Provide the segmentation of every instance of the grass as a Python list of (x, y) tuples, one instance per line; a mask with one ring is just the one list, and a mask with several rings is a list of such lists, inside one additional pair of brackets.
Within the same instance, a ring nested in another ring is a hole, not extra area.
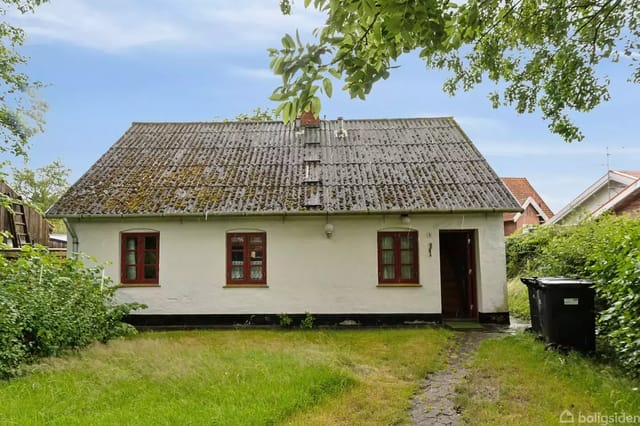
[(631, 380), (612, 367), (602, 365), (591, 359), (575, 353), (564, 356), (552, 351), (544, 351), (544, 345), (526, 333), (501, 339), (483, 341), (471, 366), (469, 380), (459, 388), (458, 402), (463, 409), (464, 419), (473, 425), (533, 425), (558, 424), (559, 417), (564, 410), (572, 411), (577, 424), (580, 414), (608, 416), (622, 413), (640, 416), (640, 380)]
[(401, 329), (403, 330), (314, 331), (241, 330), (146, 333), (131, 338), (95, 345), (77, 354), (61, 358), (51, 358), (34, 367), (28, 375), (0, 384), (0, 424), (102, 425), (123, 424), (149, 425), (190, 424), (260, 425), (265, 424), (403, 424), (409, 421), (406, 411), (411, 396), (427, 373), (443, 367), (451, 333), (442, 329)]
[(507, 282), (508, 293), (508, 301), (510, 314), (521, 319), (528, 320), (530, 319), (530, 313), (527, 286), (522, 283), (519, 277), (511, 279)]

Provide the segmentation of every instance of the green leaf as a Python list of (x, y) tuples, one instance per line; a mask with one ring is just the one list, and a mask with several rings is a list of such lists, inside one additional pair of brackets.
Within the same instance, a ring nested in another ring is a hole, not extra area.
[(326, 97), (331, 97), (332, 95), (332, 83), (330, 79), (329, 78), (325, 78), (323, 81), (323, 86), (325, 93), (328, 96)]
[(269, 98), (270, 100), (275, 101), (282, 101), (286, 99), (287, 97), (281, 93), (277, 92), (274, 92)]
[(337, 69), (333, 68), (329, 68), (329, 72), (334, 78), (339, 79), (341, 78), (342, 74)]
[(282, 44), (285, 49), (291, 50), (295, 48), (295, 43), (293, 39), (289, 34), (285, 34), (285, 35), (282, 39)]
[(318, 97), (314, 97), (311, 101), (311, 109), (314, 114), (314, 115), (319, 116), (319, 114), (321, 110), (321, 102), (319, 98)]

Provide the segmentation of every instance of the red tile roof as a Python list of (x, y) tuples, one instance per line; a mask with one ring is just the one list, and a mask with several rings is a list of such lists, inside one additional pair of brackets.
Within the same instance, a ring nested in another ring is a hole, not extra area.
[[(550, 219), (554, 214), (541, 197), (525, 177), (518, 177), (516, 178), (500, 178), (508, 188), (520, 204), (522, 206), (529, 197), (533, 198), (547, 216)], [(514, 214), (505, 214), (505, 220), (509, 220), (513, 218)]]

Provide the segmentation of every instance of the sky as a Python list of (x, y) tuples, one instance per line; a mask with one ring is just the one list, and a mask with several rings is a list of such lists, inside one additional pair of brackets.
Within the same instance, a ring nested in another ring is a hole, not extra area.
[[(71, 182), (75, 181), (125, 132), (132, 122), (151, 121), (205, 121), (232, 118), (241, 113), (249, 113), (257, 107), (272, 108), (277, 105), (267, 99), (280, 80), (269, 71), (267, 48), (280, 46), (280, 37), (297, 29), (307, 35), (324, 21), (322, 13), (302, 8), (302, 1), (296, 1), (292, 16), (281, 16), (277, 0), (109, 0), (53, 0), (29, 15), (9, 14), (9, 20), (26, 30), (28, 39), (21, 51), (30, 58), (25, 70), (31, 77), (47, 85), (40, 95), (48, 105), (45, 132), (32, 138), (29, 167), (39, 167), (58, 159), (72, 169)], [(414, 53), (401, 58), (388, 80), (378, 83), (365, 101), (353, 100), (335, 84), (333, 98), (323, 100), (322, 118), (388, 118), (454, 116), (500, 177), (527, 177), (553, 211), (557, 212), (609, 169), (640, 170), (640, 138), (638, 134), (640, 86), (628, 83), (630, 61), (626, 59), (602, 69), (611, 80), (611, 100), (587, 114), (574, 114), (573, 118), (586, 136), (583, 142), (569, 144), (550, 132), (539, 113), (520, 115), (507, 108), (493, 109), (486, 96), (493, 87), (487, 84), (451, 97), (441, 90), (447, 73), (428, 70)]]

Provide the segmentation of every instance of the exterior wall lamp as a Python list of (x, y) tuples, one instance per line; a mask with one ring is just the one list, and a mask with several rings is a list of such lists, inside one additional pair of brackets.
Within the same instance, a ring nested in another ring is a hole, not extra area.
[(408, 214), (402, 214), (401, 217), (401, 221), (403, 225), (408, 226), (410, 225), (411, 221), (411, 219)]
[(326, 223), (324, 227), (324, 231), (327, 238), (331, 238), (334, 232), (334, 225), (330, 223)]

